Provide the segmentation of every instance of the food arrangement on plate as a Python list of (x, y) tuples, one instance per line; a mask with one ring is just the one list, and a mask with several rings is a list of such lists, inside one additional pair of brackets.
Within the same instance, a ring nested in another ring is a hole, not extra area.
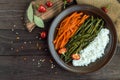
[(69, 71), (83, 73), (87, 73), (95, 71), (101, 68), (110, 61), (115, 51), (117, 43), (117, 36), (116, 32), (115, 27), (111, 20), (107, 15), (107, 14), (98, 8), (95, 7), (90, 5), (86, 5), (82, 4), (84, 5), (75, 5), (68, 8), (62, 12), (55, 18), (50, 27), (50, 29), (48, 35), (48, 42), (50, 51), (53, 57), (58, 64), (65, 69)]
[(60, 54), (61, 58), (62, 59), (67, 63), (72, 61), (73, 65), (76, 66), (86, 66), (92, 62), (95, 62), (96, 60), (104, 55), (104, 51), (106, 47), (109, 42), (109, 31), (106, 27), (105, 29), (105, 23), (103, 19), (96, 17), (91, 16), (86, 14), (83, 13), (85, 12), (74, 12), (68, 16), (64, 19), (63, 19), (59, 25), (56, 30), (57, 30), (57, 34), (54, 40), (54, 43), (56, 51)]

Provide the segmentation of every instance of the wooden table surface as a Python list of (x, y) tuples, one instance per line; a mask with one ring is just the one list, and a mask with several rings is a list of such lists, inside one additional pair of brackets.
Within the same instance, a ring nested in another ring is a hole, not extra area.
[(116, 53), (112, 59), (106, 66), (99, 70), (93, 73), (82, 75), (66, 71), (58, 65), (56, 63), (52, 58), (48, 49), (47, 42), (47, 40), (42, 40), (38, 38), (40, 32), (44, 30), (46, 30), (47, 31), (50, 26), (50, 22), (47, 22), (46, 27), (47, 28), (43, 29), (35, 28), (32, 33), (27, 32), (27, 31), (24, 27), (24, 23), (23, 19), (25, 12), (26, 9), (30, 1), (31, 0), (0, 0), (0, 80), (82, 80), (87, 80), (85, 79), (92, 80), (98, 79), (103, 80), (108, 80), (113, 79), (111, 80), (120, 79), (120, 47), (117, 47)]

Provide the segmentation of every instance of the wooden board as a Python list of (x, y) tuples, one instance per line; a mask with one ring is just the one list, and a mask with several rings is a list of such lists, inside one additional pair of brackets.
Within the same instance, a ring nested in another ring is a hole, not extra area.
[(52, 58), (48, 49), (47, 42), (47, 40), (44, 40), (38, 39), (39, 33), (44, 30), (48, 31), (48, 30), (50, 26), (49, 26), (51, 22), (48, 22), (45, 27), (45, 29), (43, 29), (35, 28), (32, 33), (27, 32), (27, 31), (24, 26), (23, 17), (25, 12), (28, 5), (31, 0), (0, 0), (0, 80), (82, 80), (80, 79), (85, 80), (87, 79), (92, 80), (100, 79), (98, 80), (105, 80), (120, 79), (120, 47), (118, 47), (117, 51), (112, 60), (103, 68), (96, 72), (91, 74), (83, 75), (78, 74), (69, 72), (63, 69), (58, 65), (56, 63)]

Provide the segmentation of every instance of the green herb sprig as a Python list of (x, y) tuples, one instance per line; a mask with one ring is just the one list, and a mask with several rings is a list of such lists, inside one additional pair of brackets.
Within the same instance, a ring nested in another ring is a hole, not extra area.
[(27, 15), (28, 19), (31, 23), (35, 23), (38, 27), (43, 28), (44, 28), (44, 24), (43, 20), (39, 17), (35, 15), (34, 14), (33, 6), (31, 2), (27, 10)]

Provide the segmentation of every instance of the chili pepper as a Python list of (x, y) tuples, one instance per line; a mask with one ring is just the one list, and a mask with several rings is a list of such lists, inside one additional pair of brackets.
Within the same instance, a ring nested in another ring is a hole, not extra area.
[(41, 12), (46, 12), (46, 7), (44, 5), (40, 5), (38, 8), (38, 11)]
[(80, 59), (80, 55), (76, 53), (75, 54), (71, 54), (73, 55), (71, 56), (73, 60), (79, 60)]
[(44, 31), (40, 33), (40, 37), (43, 39), (45, 39), (47, 35), (48, 34)]
[(54, 4), (50, 1), (47, 1), (46, 4), (48, 7), (52, 7), (53, 5)]
[(58, 50), (58, 52), (59, 54), (63, 54), (67, 52), (67, 49), (66, 48), (62, 48)]

